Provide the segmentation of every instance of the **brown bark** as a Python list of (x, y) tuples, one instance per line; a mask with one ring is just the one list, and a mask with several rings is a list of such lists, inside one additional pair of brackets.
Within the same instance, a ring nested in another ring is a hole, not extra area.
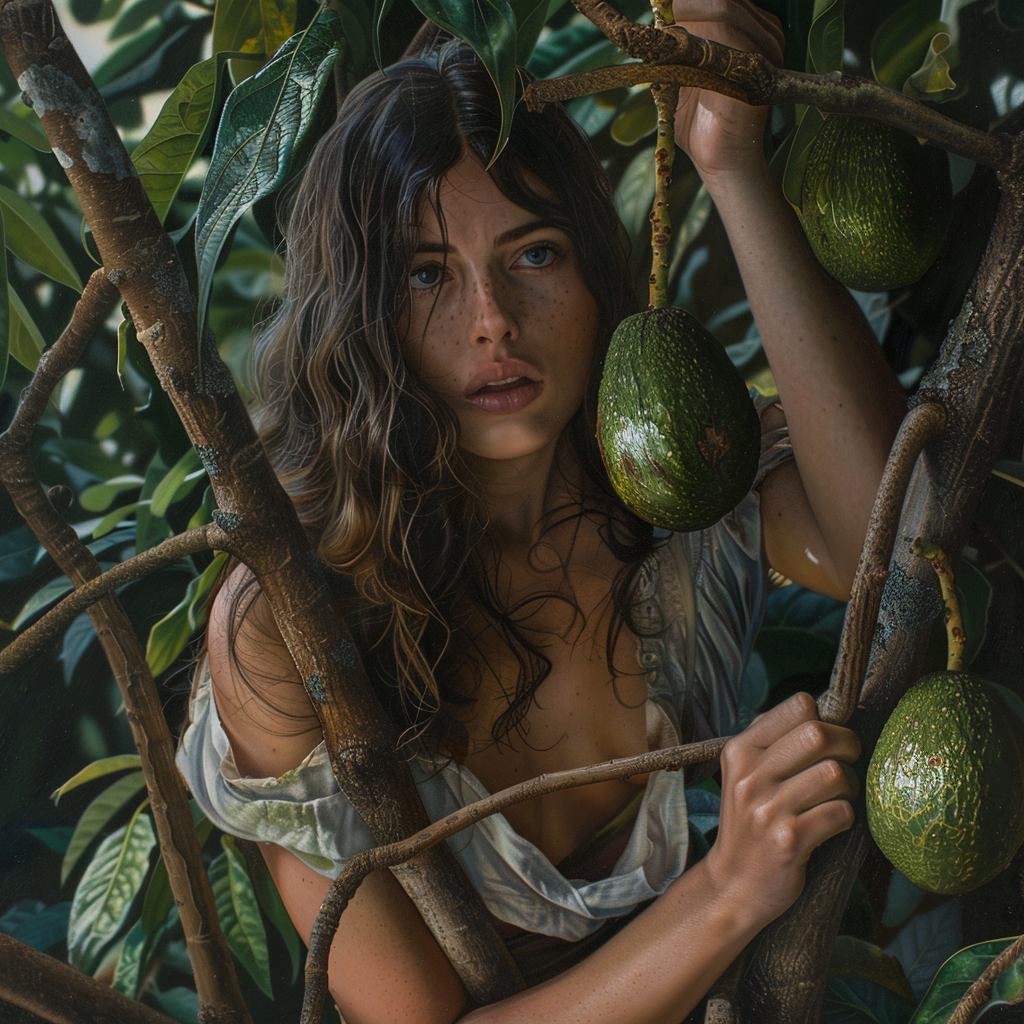
[[(275, 477), (230, 376), (209, 334), (196, 344), (196, 307), (173, 244), (161, 227), (101, 101), (47, 0), (9, 0), (0, 7), (0, 26), (5, 54), (26, 97), (36, 110), (77, 194), (111, 282), (122, 292), (141, 340), (193, 443), (204, 456), (218, 504), (213, 518), (227, 536), (223, 546), (252, 569), (269, 603), (322, 724), (334, 774), (379, 843), (397, 840), (428, 824), (406, 763), (395, 754), (397, 734), (376, 700), (345, 625), (334, 608), (326, 578), (311, 551), (290, 502)], [(480, 899), (446, 846), (440, 846), (395, 871), (476, 1001), (489, 1002), (518, 990), (522, 982)]]
[[(140, 757), (155, 824), (187, 940), (200, 998), (221, 1024), (248, 1021), (229, 950), (220, 927), (194, 829), (186, 789), (174, 762), (174, 744), (162, 711), (162, 701), (125, 610), (111, 593), (92, 605), (89, 614), (124, 700), (125, 711)], [(73, 367), (90, 339), (107, 315), (116, 293), (102, 270), (94, 273), (77, 305), (71, 324), (42, 358), (12, 422), (0, 439), (0, 475), (16, 506), (60, 568), (78, 588), (102, 574), (98, 563), (86, 546), (63, 521), (39, 483), (33, 467), (30, 446), (34, 427), (57, 382)], [(0, 979), (0, 995), (6, 995), (5, 978)]]
[(52, 1024), (172, 1024), (172, 1019), (130, 998), (85, 974), (0, 932), (0, 1008), (6, 1003), (19, 1007)]
[[(932, 567), (912, 553), (913, 540), (922, 535), (948, 552), (959, 552), (993, 463), (1000, 457), (1003, 440), (1021, 416), (1024, 381), (1024, 138), (1016, 139), (1012, 167), (1002, 176), (1002, 196), (988, 247), (957, 320), (951, 326), (938, 361), (920, 385), (919, 401), (939, 400), (946, 408), (947, 430), (927, 446), (911, 480), (900, 523), (880, 615), (856, 723), (868, 757), (882, 723), (920, 672), (934, 610), (940, 609)], [(818, 1020), (831, 950), (844, 904), (871, 842), (861, 813), (854, 830), (825, 844), (810, 861), (807, 886), (796, 906), (760, 937), (738, 996), (742, 1019), (790, 1024), (812, 1024)], [(861, 642), (868, 643), (870, 630), (863, 628)]]

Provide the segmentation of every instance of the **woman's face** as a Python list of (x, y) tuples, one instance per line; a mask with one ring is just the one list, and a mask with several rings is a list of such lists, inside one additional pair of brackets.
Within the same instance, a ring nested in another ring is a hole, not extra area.
[(467, 156), (448, 173), (439, 195), (447, 232), (446, 244), (434, 211), (424, 202), (409, 283), (410, 298), (402, 348), (409, 367), (455, 412), (461, 427), (460, 445), (467, 454), (491, 460), (510, 460), (554, 450), (556, 441), (582, 402), (595, 357), (598, 314), (595, 300), (585, 285), (567, 234), (507, 199), (475, 157)]

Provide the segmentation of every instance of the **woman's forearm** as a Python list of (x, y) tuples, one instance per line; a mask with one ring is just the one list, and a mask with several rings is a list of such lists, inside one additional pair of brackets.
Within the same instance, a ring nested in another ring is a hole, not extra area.
[(515, 1021), (544, 1021), (549, 1024), (679, 1024), (751, 939), (776, 913), (720, 886), (703, 860), (685, 873), (631, 923), (577, 966), (549, 981), (502, 1002), (479, 1009), (462, 1018), (468, 1024), (504, 1024)]

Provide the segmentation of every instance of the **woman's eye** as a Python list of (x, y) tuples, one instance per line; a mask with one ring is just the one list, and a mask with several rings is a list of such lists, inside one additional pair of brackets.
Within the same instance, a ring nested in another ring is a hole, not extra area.
[(538, 245), (525, 250), (519, 257), (517, 262), (531, 268), (541, 268), (550, 265), (556, 258), (558, 254), (551, 246), (545, 245)]
[(410, 274), (410, 287), (415, 290), (432, 290), (443, 282), (443, 268), (440, 264), (432, 263), (418, 267)]

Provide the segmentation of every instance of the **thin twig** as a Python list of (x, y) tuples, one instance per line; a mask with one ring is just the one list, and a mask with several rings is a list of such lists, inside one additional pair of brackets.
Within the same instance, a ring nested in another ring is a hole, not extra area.
[(223, 531), (213, 522), (172, 537), (93, 578), (69, 594), (37, 622), (23, 632), (0, 653), (0, 675), (14, 671), (64, 632), (77, 615), (109, 593), (124, 585), (149, 573), (200, 551), (225, 548), (227, 539)]
[(332, 885), (313, 926), (306, 962), (306, 988), (300, 1024), (312, 1024), (320, 1019), (326, 992), (328, 954), (343, 911), (366, 876), (378, 868), (393, 867), (483, 819), (527, 799), (579, 786), (624, 779), (658, 770), (674, 771), (693, 764), (717, 759), (727, 741), (727, 737), (658, 750), (574, 769), (544, 774), (498, 792), (468, 805), (402, 841), (372, 848), (350, 859)]
[(946, 410), (940, 402), (931, 400), (918, 405), (907, 414), (894, 441), (872, 510), (865, 543), (857, 569), (845, 618), (844, 628), (830, 686), (817, 700), (821, 720), (841, 724), (848, 722), (857, 704), (867, 664), (899, 520), (899, 514), (914, 467), (925, 444), (945, 429)]
[[(649, 280), (649, 305), (653, 310), (668, 307), (668, 287), (672, 221), (668, 195), (671, 184), (675, 152), (674, 117), (679, 91), (673, 86), (653, 85), (651, 91), (657, 111), (657, 141), (654, 153), (655, 167), (655, 196), (650, 216), (652, 248), (652, 268)], [(671, 3), (664, 0), (651, 0), (656, 24), (660, 26), (670, 23), (672, 18)]]
[(923, 538), (919, 537), (913, 541), (913, 550), (915, 554), (928, 560), (932, 563), (939, 581), (945, 608), (945, 622), (947, 633), (947, 671), (954, 672), (962, 671), (965, 637), (962, 618), (957, 597), (952, 566), (948, 557), (942, 549)]
[(949, 1019), (948, 1024), (969, 1024), (978, 1010), (989, 1000), (995, 980), (1024, 953), (1024, 935), (1021, 935), (1000, 953), (966, 991)]

